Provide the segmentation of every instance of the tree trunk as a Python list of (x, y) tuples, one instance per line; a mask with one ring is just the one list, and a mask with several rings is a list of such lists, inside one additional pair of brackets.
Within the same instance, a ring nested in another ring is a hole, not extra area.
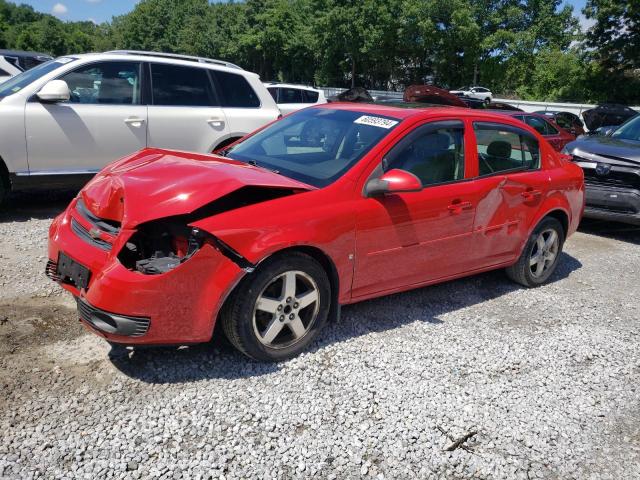
[(355, 75), (356, 69), (355, 62), (355, 58), (352, 54), (352, 60), (351, 79), (351, 88), (355, 87)]
[(478, 60), (474, 61), (473, 81), (473, 86), (477, 85), (478, 79)]

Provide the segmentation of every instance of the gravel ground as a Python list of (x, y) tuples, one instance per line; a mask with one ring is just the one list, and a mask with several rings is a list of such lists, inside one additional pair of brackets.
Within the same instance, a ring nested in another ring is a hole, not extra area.
[[(533, 290), (521, 290), (497, 272), (345, 307), (341, 323), (329, 325), (309, 353), (275, 366), (251, 362), (220, 341), (192, 348), (140, 350), (122, 356), (78, 326), (71, 300), (44, 277), (46, 231), (52, 217), (70, 199), (17, 199), (0, 221), (0, 478), (331, 478), (640, 479), (640, 326), (639, 315), (640, 229), (590, 222), (568, 241), (560, 268), (549, 285)], [(456, 449), (455, 439), (470, 437)]]

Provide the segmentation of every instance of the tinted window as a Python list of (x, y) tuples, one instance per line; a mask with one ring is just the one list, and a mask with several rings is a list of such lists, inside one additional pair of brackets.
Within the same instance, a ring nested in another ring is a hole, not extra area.
[(260, 100), (255, 92), (243, 76), (227, 72), (219, 71), (211, 71), (215, 74), (220, 90), (221, 104), (227, 107), (258, 108), (260, 105)]
[(216, 106), (210, 80), (206, 69), (162, 64), (151, 64), (153, 105), (164, 106)]
[(319, 96), (319, 92), (307, 90), (302, 90), (303, 96), (303, 102), (306, 103), (316, 103), (318, 100)]
[(283, 104), (298, 103), (303, 103), (303, 98), (301, 89), (287, 88), (280, 88), (279, 97), (279, 103)]
[(555, 120), (557, 124), (561, 127), (565, 129), (571, 129), (573, 125), (572, 124), (572, 120), (569, 118), (561, 114), (559, 114), (555, 116)]
[(478, 122), (474, 123), (478, 152), (479, 171), (481, 175), (489, 175), (500, 172), (519, 169), (532, 169), (539, 168), (540, 159), (538, 142), (526, 132), (510, 126)]
[(557, 129), (556, 129), (550, 124), (544, 120), (540, 118), (531, 116), (525, 116), (525, 122), (539, 133), (542, 135), (553, 135), (558, 133)]
[(317, 187), (325, 186), (335, 181), (360, 160), (363, 156), (398, 124), (398, 120), (351, 111), (323, 109), (305, 109), (288, 116), (233, 147), (227, 155), (231, 158), (275, 170), (284, 175)]
[(70, 91), (70, 102), (81, 104), (116, 104), (123, 105), (140, 103), (140, 64), (133, 62), (104, 62), (87, 65), (75, 70), (61, 77), (68, 84)]
[(8, 96), (21, 90), (36, 80), (49, 73), (74, 60), (73, 58), (62, 58), (57, 60), (44, 63), (30, 70), (21, 73), (4, 82), (0, 86), (0, 98)]
[(421, 128), (425, 132), (419, 134), (408, 143), (403, 142), (386, 157), (388, 160), (385, 166), (385, 171), (396, 168), (411, 172), (419, 178), (423, 185), (431, 185), (459, 180), (464, 178), (464, 130), (462, 124), (458, 126), (434, 129), (435, 127), (426, 126)]
[(1, 68), (0, 69), (0, 76), (10, 76), (12, 75)]
[(275, 101), (277, 102), (277, 88), (268, 88), (268, 91), (274, 100)]

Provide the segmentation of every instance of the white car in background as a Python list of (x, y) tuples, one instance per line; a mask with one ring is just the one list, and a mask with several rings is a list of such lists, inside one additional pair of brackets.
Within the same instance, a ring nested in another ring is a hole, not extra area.
[(450, 90), (450, 93), (454, 94), (454, 95), (477, 99), (484, 101), (486, 103), (490, 103), (492, 99), (492, 92), (488, 89), (484, 87), (478, 86), (472, 87), (463, 87), (457, 90)]
[(10, 50), (4, 50), (0, 49), (0, 83), (1, 83), (22, 72), (30, 69), (47, 61), (52, 60), (51, 56), (41, 53)]
[(281, 116), (278, 107), (256, 74), (224, 61), (150, 52), (114, 51), (103, 53), (64, 56), (43, 64), (0, 83), (0, 203), (7, 191), (34, 188), (79, 187), (110, 162), (146, 147), (156, 147), (207, 153), (223, 147)]
[(283, 115), (314, 105), (328, 103), (322, 90), (306, 86), (300, 85), (270, 82), (272, 83), (265, 83), (265, 86), (277, 104)]

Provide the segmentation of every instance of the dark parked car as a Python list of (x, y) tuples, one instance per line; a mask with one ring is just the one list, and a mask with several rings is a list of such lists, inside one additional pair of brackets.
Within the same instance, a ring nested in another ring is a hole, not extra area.
[(586, 195), (585, 217), (613, 220), (640, 226), (640, 116), (636, 116), (615, 129), (609, 135), (594, 135), (581, 138), (567, 145), (562, 152), (572, 155), (575, 162), (583, 168), (585, 177)]
[(546, 117), (551, 119), (562, 128), (575, 135), (583, 135), (585, 132), (583, 123), (579, 116), (572, 113), (571, 112), (546, 110), (547, 111), (538, 111), (534, 113), (546, 116)]
[(602, 127), (618, 126), (639, 113), (625, 105), (613, 104), (603, 104), (591, 109), (587, 110), (582, 113), (586, 125), (589, 130), (593, 131)]

